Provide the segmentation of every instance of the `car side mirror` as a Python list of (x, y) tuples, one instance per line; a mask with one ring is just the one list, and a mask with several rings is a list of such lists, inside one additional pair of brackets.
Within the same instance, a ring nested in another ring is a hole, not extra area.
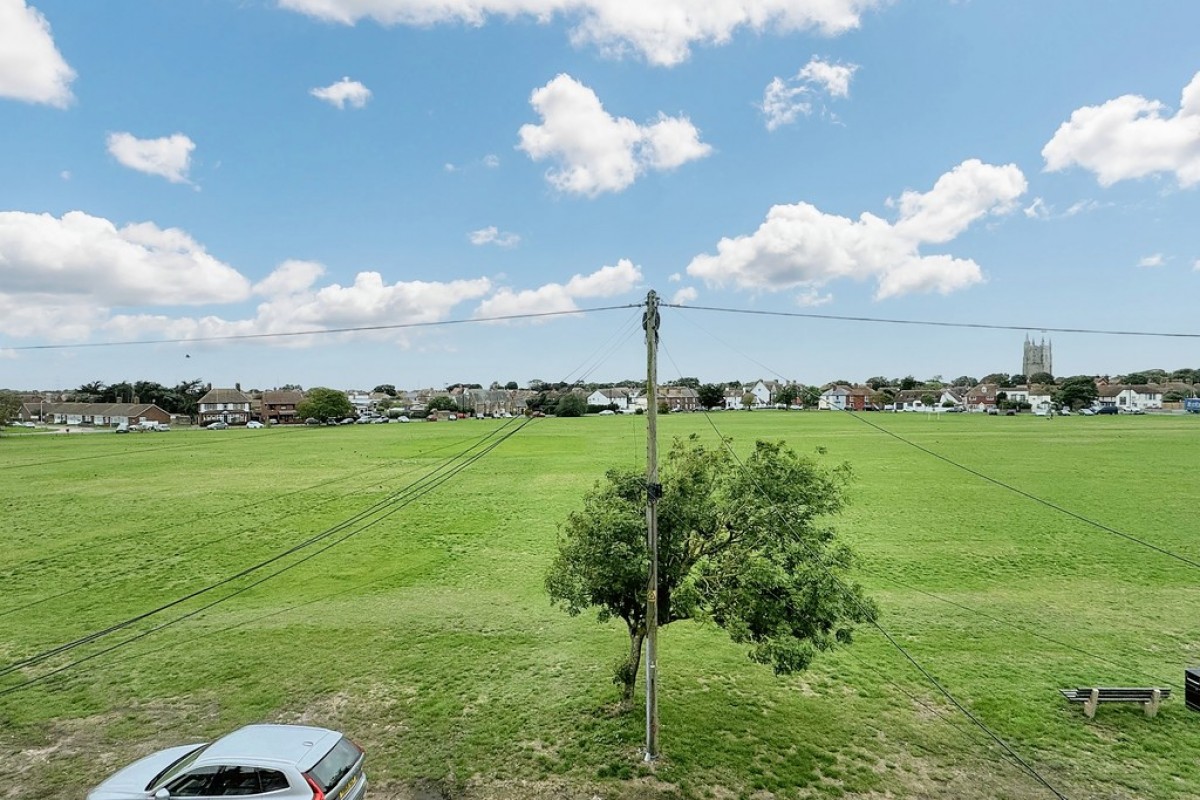
[(167, 788), (159, 788), (153, 795), (154, 800), (170, 800), (171, 795)]

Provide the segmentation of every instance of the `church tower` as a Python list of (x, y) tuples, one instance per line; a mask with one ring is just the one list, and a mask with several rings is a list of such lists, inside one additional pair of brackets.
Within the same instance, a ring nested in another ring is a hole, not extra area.
[(1043, 338), (1040, 343), (1032, 341), (1027, 333), (1024, 345), (1022, 372), (1027, 378), (1038, 373), (1043, 372), (1053, 375), (1052, 360), (1052, 343), (1048, 342)]

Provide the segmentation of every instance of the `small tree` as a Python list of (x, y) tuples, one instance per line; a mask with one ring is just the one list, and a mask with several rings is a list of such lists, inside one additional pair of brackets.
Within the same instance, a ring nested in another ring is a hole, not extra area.
[(780, 388), (775, 397), (775, 402), (782, 405), (786, 408), (794, 405), (797, 399), (798, 393), (797, 387), (789, 384)]
[(1049, 372), (1038, 372), (1028, 376), (1028, 384), (1055, 384), (1055, 379)]
[(443, 395), (431, 398), (427, 405), (427, 410), (432, 411), (458, 411), (458, 405), (453, 398)]
[(586, 413), (587, 407), (586, 399), (581, 395), (574, 393), (568, 393), (561, 396), (558, 401), (555, 413), (558, 417), (581, 417)]
[(16, 420), (19, 415), (21, 407), (21, 398), (16, 394), (9, 391), (0, 391), (0, 426)]
[[(805, 669), (817, 653), (850, 641), (854, 624), (874, 619), (875, 610), (858, 585), (844, 580), (853, 558), (848, 547), (837, 541), (826, 520), (842, 508), (849, 467), (828, 470), (788, 449), (782, 442), (759, 442), (741, 465), (724, 448), (708, 449), (695, 436), (673, 442), (661, 468), (663, 496), (658, 505), (659, 559), (658, 605), (660, 626), (684, 619), (709, 620), (725, 630), (734, 642), (748, 646), (750, 659), (784, 674)], [(630, 650), (618, 663), (613, 681), (621, 685), (624, 706), (632, 701), (646, 628), (647, 557), (644, 473), (613, 469), (584, 496), (582, 509), (571, 513), (562, 527), (557, 553), (545, 580), (550, 599), (573, 615), (595, 607), (601, 622), (617, 617), (626, 623)]]
[(296, 411), (299, 418), (314, 418), (322, 421), (350, 416), (354, 413), (354, 408), (345, 392), (334, 389), (322, 387), (316, 387), (309, 390), (304, 399), (297, 404)]

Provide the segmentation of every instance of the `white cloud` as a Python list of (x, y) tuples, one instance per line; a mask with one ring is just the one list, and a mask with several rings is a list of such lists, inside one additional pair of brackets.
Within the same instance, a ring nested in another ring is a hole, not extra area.
[(489, 154), (484, 157), (483, 162), (484, 166), (490, 168), (496, 168), (500, 166), (500, 158), (494, 154)]
[(1193, 270), (1199, 272), (1200, 272), (1200, 259), (1197, 259), (1193, 264)]
[(543, 119), (541, 125), (527, 124), (520, 127), (518, 148), (524, 151), (535, 161), (551, 159), (560, 165), (547, 173), (547, 178), (554, 187), (562, 191), (594, 196), (604, 192), (622, 191), (648, 170), (667, 170), (708, 155), (712, 148), (699, 140), (699, 132), (687, 118), (661, 115), (651, 124), (642, 127), (630, 119), (614, 117), (607, 112), (594, 92), (568, 75), (562, 74), (532, 93), (531, 104)]
[(216, 259), (181, 229), (162, 229), (147, 221), (118, 228), (108, 220), (74, 210), (60, 217), (22, 212), (0, 212), (0, 285), (8, 296), (35, 296), (47, 298), (88, 298), (101, 305), (120, 306), (230, 302), (246, 299), (250, 290), (249, 282), (230, 266)]
[(802, 307), (814, 307), (826, 305), (832, 302), (834, 298), (831, 293), (822, 293), (817, 287), (813, 286), (805, 289), (800, 293), (795, 298), (798, 305)]
[(61, 108), (68, 106), (74, 100), (69, 86), (77, 75), (59, 53), (52, 37), (49, 23), (36, 8), (28, 6), (24, 0), (0, 0), (0, 96), (26, 102), (45, 104)]
[(187, 183), (191, 156), (196, 144), (188, 137), (180, 133), (155, 139), (139, 139), (128, 133), (122, 132), (108, 135), (107, 149), (122, 165), (141, 172), (162, 177), (174, 183)]
[(69, 181), (72, 177), (72, 173), (68, 170), (64, 170), (60, 172), (60, 178), (65, 181)]
[[(825, 98), (845, 98), (849, 96), (850, 83), (859, 66), (852, 64), (839, 64), (822, 60), (814, 56), (792, 79), (775, 78), (766, 87), (760, 109), (766, 118), (766, 128), (772, 131), (794, 122), (800, 115), (809, 116), (814, 112), (814, 100)], [(822, 112), (827, 113), (822, 99)]]
[(344, 76), (341, 80), (325, 87), (314, 88), (309, 91), (311, 95), (340, 109), (344, 109), (348, 103), (353, 108), (363, 108), (372, 96), (372, 92), (361, 82), (351, 80)]
[(627, 0), (280, 0), (281, 7), (329, 21), (352, 25), (367, 17), (383, 25), (425, 26), (449, 21), (482, 27), (492, 15), (504, 18), (530, 17), (543, 25), (561, 17), (574, 23), (569, 35), (573, 44), (597, 46), (607, 56), (618, 57), (633, 52), (655, 65), (671, 66), (688, 59), (693, 44), (724, 45), (740, 30), (780, 33), (810, 30), (832, 37), (859, 27), (862, 13), (881, 4), (882, 0), (724, 0), (709, 2), (693, 0), (655, 0), (651, 2), (631, 2)]
[(846, 65), (823, 61), (814, 56), (797, 74), (797, 78), (809, 84), (820, 86), (831, 97), (848, 97), (850, 83), (859, 66), (852, 64)]
[(943, 255), (921, 255), (920, 245), (947, 243), (983, 215), (1009, 213), (1028, 186), (1016, 165), (996, 166), (969, 159), (940, 177), (928, 193), (905, 192), (896, 203), (899, 218), (893, 224), (866, 211), (856, 220), (823, 212), (808, 203), (773, 206), (755, 234), (720, 239), (716, 255), (704, 254), (695, 257), (687, 268), (688, 274), (716, 287), (731, 284), (740, 289), (778, 291), (803, 288), (807, 294), (838, 278), (875, 279), (877, 300), (918, 291), (952, 292), (983, 281), (982, 271), (974, 261)]
[(1064, 217), (1071, 217), (1081, 213), (1087, 213), (1111, 204), (1103, 204), (1091, 199), (1078, 201), (1071, 205), (1063, 214)]
[(508, 232), (500, 232), (496, 226), (489, 226), (469, 233), (469, 238), (472, 244), (479, 246), (491, 244), (504, 248), (512, 247), (520, 243), (520, 235)]
[(1051, 208), (1045, 204), (1043, 198), (1037, 196), (1031, 204), (1023, 209), (1023, 211), (1026, 217), (1036, 219), (1045, 219), (1049, 218), (1052, 212)]
[(675, 292), (671, 301), (672, 304), (685, 305), (695, 301), (699, 295), (698, 290), (693, 287), (684, 287)]
[[(641, 270), (625, 259), (587, 275), (576, 275), (564, 284), (550, 283), (532, 291), (496, 290), (488, 277), (446, 281), (401, 281), (389, 284), (378, 271), (359, 271), (349, 285), (319, 283), (326, 266), (313, 261), (287, 260), (254, 285), (236, 270), (207, 254), (187, 233), (144, 222), (119, 228), (109, 221), (77, 211), (58, 217), (20, 212), (0, 212), (0, 332), (15, 337), (84, 342), (99, 337), (119, 340), (152, 337), (180, 339), (376, 327), (380, 330), (345, 331), (341, 337), (403, 341), (406, 335), (388, 326), (446, 320), (458, 304), (484, 298), (476, 316), (550, 309), (574, 310), (576, 299), (607, 297), (630, 291), (642, 279)], [(240, 303), (259, 297), (252, 316), (228, 319), (216, 313), (199, 316), (175, 315), (170, 307)], [(312, 337), (288, 337), (267, 340), (276, 346), (305, 347), (319, 341)], [(157, 305), (165, 310), (145, 311)]]
[(676, 272), (669, 275), (668, 280), (671, 282), (681, 282), (683, 277), (681, 273)]
[(1077, 165), (1094, 172), (1100, 185), (1109, 186), (1119, 181), (1160, 173), (1173, 173), (1182, 187), (1200, 183), (1200, 71), (1184, 89), (1179, 110), (1172, 116), (1165, 116), (1166, 107), (1163, 103), (1136, 95), (1125, 95), (1096, 106), (1085, 106), (1074, 111), (1068, 121), (1062, 124), (1042, 151), (1047, 171), (1058, 171)]
[(575, 275), (565, 284), (549, 283), (535, 289), (516, 291), (505, 288), (500, 290), (480, 304), (475, 313), (476, 317), (496, 317), (538, 313), (575, 311), (579, 307), (574, 303), (577, 299), (614, 296), (628, 292), (635, 288), (642, 279), (642, 270), (626, 259), (620, 259), (616, 265), (605, 266), (589, 275)]
[(1153, 268), (1161, 266), (1165, 263), (1165, 259), (1162, 253), (1157, 253), (1141, 258), (1138, 263), (1138, 267), (1143, 268)]

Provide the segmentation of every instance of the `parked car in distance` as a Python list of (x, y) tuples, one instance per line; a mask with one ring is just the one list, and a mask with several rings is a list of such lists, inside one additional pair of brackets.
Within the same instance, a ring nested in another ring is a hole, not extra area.
[(408, 423), (411, 421), (409, 417), (405, 415), (402, 415), (398, 417), (397, 416), (396, 421), (402, 423)]
[(615, 412), (611, 409), (604, 409), (600, 411), (599, 410), (598, 415), (604, 416), (615, 415)]
[(1085, 416), (1091, 416), (1096, 414), (1096, 411), (1091, 408), (1081, 408), (1078, 413)]
[(989, 415), (999, 415), (999, 409), (994, 407), (988, 407), (986, 413)]
[(249, 429), (259, 429), (264, 427), (263, 423), (255, 420), (251, 420), (245, 425)]
[(174, 797), (268, 796), (274, 800), (313, 799), (363, 800), (367, 787), (363, 750), (342, 734), (328, 729), (291, 725), (249, 725), (208, 744), (193, 744), (168, 748), (141, 759), (114, 774), (86, 795), (88, 800), (163, 800)]
[(216, 421), (204, 426), (209, 430), (224, 430), (229, 427), (227, 423), (220, 421)]
[(1106, 405), (1096, 409), (1095, 414), (1101, 415), (1118, 414), (1118, 408), (1114, 405)]
[(120, 434), (128, 434), (130, 431), (127, 425), (122, 424), (116, 427), (114, 432)]

